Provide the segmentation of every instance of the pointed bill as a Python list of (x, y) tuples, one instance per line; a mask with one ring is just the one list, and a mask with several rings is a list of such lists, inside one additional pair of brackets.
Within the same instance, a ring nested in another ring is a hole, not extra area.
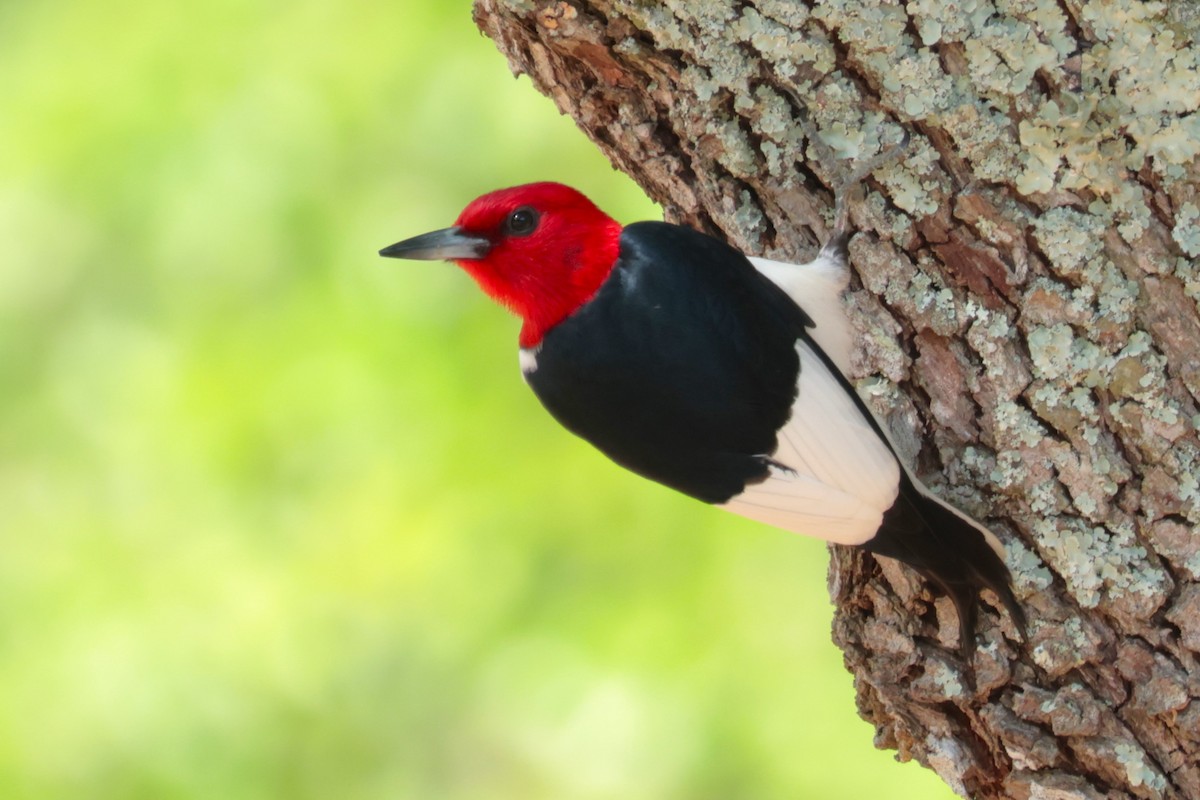
[(379, 251), (380, 255), (384, 257), (419, 260), (470, 260), (484, 258), (491, 249), (491, 242), (485, 237), (469, 233), (456, 226), (416, 236), (391, 245)]

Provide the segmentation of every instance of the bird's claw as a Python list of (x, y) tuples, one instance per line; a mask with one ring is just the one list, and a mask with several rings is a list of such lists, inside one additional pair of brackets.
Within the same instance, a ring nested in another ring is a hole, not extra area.
[(849, 196), (861, 186), (861, 182), (873, 171), (899, 155), (906, 149), (910, 141), (910, 134), (906, 128), (902, 128), (902, 137), (900, 141), (888, 146), (876, 155), (857, 167), (852, 173), (842, 180), (834, 191), (835, 199), (835, 207), (833, 225), (830, 237), (822, 248), (822, 254), (844, 262), (848, 254), (848, 244), (852, 234), (849, 218)]

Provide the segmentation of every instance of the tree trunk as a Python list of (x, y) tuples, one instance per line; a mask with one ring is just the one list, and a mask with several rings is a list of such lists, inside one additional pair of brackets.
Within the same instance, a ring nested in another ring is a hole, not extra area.
[(571, 0), (476, 0), (476, 21), (509, 58), (677, 221), (713, 232), (752, 254), (792, 261), (808, 260), (830, 227), (832, 187), (907, 130), (912, 142), (900, 157), (876, 169), (850, 207), (856, 234), (849, 250), (857, 279), (846, 301), (860, 336), (852, 377), (894, 434), (901, 452), (942, 495), (991, 526), (1006, 541), (1017, 593), (1031, 618), (1030, 641), (1022, 647), (1002, 613), (984, 614), (972, 680), (957, 658), (954, 610), (902, 566), (835, 546), (829, 581), (838, 606), (833, 635), (856, 679), (860, 712), (877, 727), (876, 743), (927, 764), (963, 796), (986, 798), (1200, 797), (1200, 539), (1200, 445), (1196, 433), (1200, 392), (1200, 200), (1197, 196), (1200, 144), (1200, 49), (1193, 43), (1200, 19), (1192, 4), (1019, 0), (864, 2)]

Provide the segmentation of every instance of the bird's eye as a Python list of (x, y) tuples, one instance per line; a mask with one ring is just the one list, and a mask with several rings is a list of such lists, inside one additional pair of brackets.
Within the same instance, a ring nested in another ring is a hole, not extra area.
[(536, 210), (528, 206), (523, 206), (510, 214), (504, 224), (504, 232), (511, 236), (526, 236), (532, 233), (538, 225), (539, 216)]

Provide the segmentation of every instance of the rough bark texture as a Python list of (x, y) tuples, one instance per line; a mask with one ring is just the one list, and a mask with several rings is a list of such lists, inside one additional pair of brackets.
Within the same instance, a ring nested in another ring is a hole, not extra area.
[(853, 376), (893, 431), (904, 455), (945, 497), (991, 525), (1007, 543), (1018, 594), (1031, 617), (1031, 642), (1022, 647), (1002, 614), (984, 615), (972, 686), (955, 654), (954, 611), (904, 568), (835, 547), (830, 584), (838, 605), (833, 634), (856, 678), (860, 712), (877, 726), (877, 743), (930, 766), (963, 796), (986, 798), (1200, 797), (1200, 538), (1200, 445), (1196, 432), (1200, 377), (1200, 256), (1198, 19), (1190, 3), (993, 0), (803, 3), (778, 0), (476, 0), (476, 20), (520, 72), (525, 72), (665, 209), (669, 218), (717, 233), (750, 253), (796, 261), (810, 257), (827, 230), (833, 186), (906, 128), (913, 140), (902, 158), (876, 169), (852, 207), (855, 284), (846, 301), (861, 335)]

